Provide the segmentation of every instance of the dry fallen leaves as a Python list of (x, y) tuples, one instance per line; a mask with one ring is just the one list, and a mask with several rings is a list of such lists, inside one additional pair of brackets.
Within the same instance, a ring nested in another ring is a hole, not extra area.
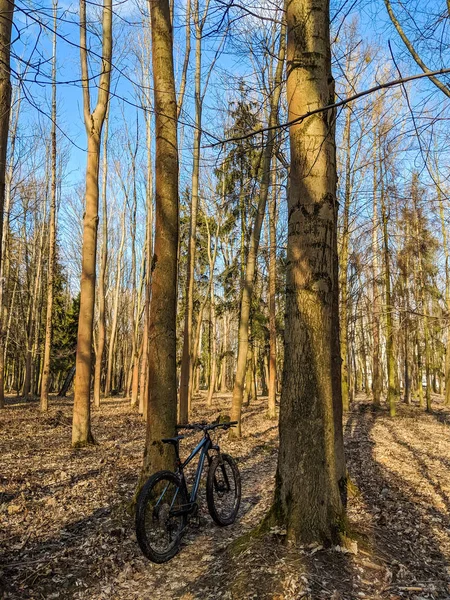
[[(291, 600), (307, 599), (352, 600), (356, 598), (406, 600), (450, 598), (450, 443), (448, 415), (440, 405), (435, 415), (427, 415), (417, 409), (401, 408), (395, 421), (382, 411), (374, 413), (367, 402), (356, 404), (347, 419), (345, 430), (348, 464), (352, 482), (349, 504), (349, 522), (358, 535), (358, 543), (351, 539), (329, 550), (317, 545), (299, 548), (284, 544), (286, 530), (274, 527), (269, 534), (237, 553), (229, 543), (256, 526), (268, 510), (272, 496), (277, 455), (277, 425), (265, 419), (265, 399), (260, 399), (245, 410), (243, 439), (232, 443), (223, 435), (220, 444), (238, 460), (243, 482), (242, 506), (238, 524), (222, 529), (213, 525), (202, 499), (200, 528), (189, 530), (179, 555), (166, 565), (153, 565), (144, 559), (136, 544), (132, 517), (128, 511), (141, 463), (145, 426), (125, 400), (110, 399), (93, 415), (93, 429), (99, 445), (75, 452), (69, 446), (70, 401), (52, 401), (49, 415), (41, 416), (35, 403), (16, 403), (1, 413), (0, 454), (3, 458), (0, 479), (0, 592), (1, 598), (47, 598), (102, 600), (164, 599), (183, 600)], [(216, 408), (207, 409), (202, 399), (195, 402), (198, 419), (212, 419), (229, 408), (230, 396), (216, 399)], [(191, 436), (183, 442), (186, 452), (196, 436)]]

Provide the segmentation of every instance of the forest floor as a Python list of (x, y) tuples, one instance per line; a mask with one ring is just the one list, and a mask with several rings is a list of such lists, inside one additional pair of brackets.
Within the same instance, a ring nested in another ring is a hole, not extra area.
[[(199, 528), (191, 527), (177, 556), (165, 565), (154, 565), (142, 556), (136, 542), (133, 519), (128, 510), (133, 496), (142, 459), (145, 425), (124, 399), (108, 399), (93, 415), (93, 431), (98, 444), (84, 449), (71, 449), (71, 400), (53, 399), (48, 414), (41, 416), (37, 403), (10, 398), (0, 417), (0, 599), (67, 599), (282, 600), (313, 599), (351, 600), (359, 598), (401, 600), (450, 599), (450, 413), (436, 397), (433, 414), (427, 414), (417, 407), (399, 406), (398, 416), (391, 420), (385, 410), (374, 411), (366, 398), (359, 398), (346, 418), (345, 433), (348, 467), (353, 483), (349, 503), (350, 522), (356, 540), (348, 548), (294, 547), (284, 544), (282, 532), (273, 531), (242, 546), (230, 542), (255, 528), (268, 509), (272, 498), (277, 455), (277, 424), (265, 419), (265, 397), (245, 409), (243, 421), (244, 438), (230, 443), (225, 434), (219, 436), (222, 448), (237, 458), (242, 478), (242, 503), (237, 523), (227, 529), (214, 526), (203, 503)], [(230, 409), (230, 396), (216, 398), (215, 409), (207, 409), (202, 398), (196, 399), (194, 419), (212, 420)], [(193, 434), (181, 443), (186, 453), (197, 436)]]

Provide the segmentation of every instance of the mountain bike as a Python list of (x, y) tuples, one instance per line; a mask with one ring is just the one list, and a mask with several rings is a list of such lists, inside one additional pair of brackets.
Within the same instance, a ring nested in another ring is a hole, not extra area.
[[(186, 436), (180, 435), (160, 440), (164, 443), (173, 445), (176, 459), (176, 472), (166, 470), (157, 472), (149, 478), (142, 488), (137, 499), (136, 514), (136, 531), (138, 543), (144, 555), (155, 563), (162, 563), (168, 561), (178, 552), (182, 537), (186, 529), (189, 517), (198, 515), (198, 505), (196, 500), (205, 461), (209, 462), (206, 486), (206, 496), (209, 513), (216, 524), (220, 526), (227, 526), (234, 523), (239, 509), (241, 494), (241, 482), (238, 467), (232, 457), (220, 451), (219, 445), (213, 443), (210, 435), (211, 431), (219, 428), (227, 430), (238, 422), (208, 424), (202, 423), (176, 426), (176, 430), (191, 430), (204, 432), (202, 438), (186, 460), (181, 462), (179, 452), (179, 442)], [(198, 453), (199, 458), (192, 488), (188, 492), (184, 469)]]

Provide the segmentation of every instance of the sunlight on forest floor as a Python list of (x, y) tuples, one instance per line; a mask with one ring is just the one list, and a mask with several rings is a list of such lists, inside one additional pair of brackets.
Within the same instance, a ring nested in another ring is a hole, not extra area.
[[(93, 415), (93, 433), (99, 445), (75, 451), (70, 446), (71, 420), (71, 399), (52, 399), (49, 414), (41, 416), (37, 403), (10, 398), (0, 418), (0, 594), (1, 598), (166, 599), (180, 600), (263, 599), (279, 600), (314, 599), (351, 600), (359, 598), (416, 599), (450, 599), (450, 414), (435, 397), (435, 412), (429, 416), (417, 407), (399, 406), (399, 416), (390, 420), (385, 410), (374, 411), (366, 398), (359, 398), (346, 419), (345, 430), (348, 467), (353, 482), (348, 514), (358, 542), (349, 551), (336, 548), (326, 550), (316, 547), (285, 547), (282, 535), (271, 533), (246, 545), (240, 555), (229, 542), (256, 527), (271, 504), (276, 466), (278, 429), (276, 423), (265, 419), (265, 397), (245, 409), (242, 440), (230, 442), (225, 434), (218, 434), (222, 449), (237, 457), (242, 478), (242, 502), (237, 524), (229, 528), (216, 528), (207, 512), (202, 490), (200, 528), (192, 527), (185, 537), (179, 554), (167, 564), (155, 565), (143, 558), (136, 543), (133, 518), (127, 512), (141, 464), (146, 425), (124, 399), (108, 399)], [(231, 399), (229, 395), (216, 398), (214, 409), (206, 409), (203, 396), (194, 402), (194, 420), (217, 418), (220, 409), (227, 414)], [(187, 453), (199, 435), (193, 434), (182, 442), (182, 452)]]

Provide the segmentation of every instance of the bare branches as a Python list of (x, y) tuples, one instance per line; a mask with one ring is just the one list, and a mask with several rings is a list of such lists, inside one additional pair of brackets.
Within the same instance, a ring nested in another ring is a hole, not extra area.
[[(405, 33), (392, 8), (390, 0), (383, 0), (387, 9), (390, 18), (397, 31), (412, 57), (416, 63), (424, 72), (439, 90), (443, 92), (450, 99), (450, 89), (434, 76), (436, 74), (430, 71), (416, 51), (413, 45)], [(450, 6), (450, 0), (448, 0), (448, 6)]]
[(272, 127), (264, 127), (244, 135), (221, 140), (208, 146), (209, 147), (216, 147), (228, 143), (248, 139), (275, 129), (283, 129), (302, 122), (310, 116), (338, 108), (381, 90), (386, 89), (417, 80), (450, 73), (450, 68), (446, 68), (435, 71), (431, 71), (393, 80), (377, 85), (331, 104), (312, 110), (284, 123), (278, 124)]

